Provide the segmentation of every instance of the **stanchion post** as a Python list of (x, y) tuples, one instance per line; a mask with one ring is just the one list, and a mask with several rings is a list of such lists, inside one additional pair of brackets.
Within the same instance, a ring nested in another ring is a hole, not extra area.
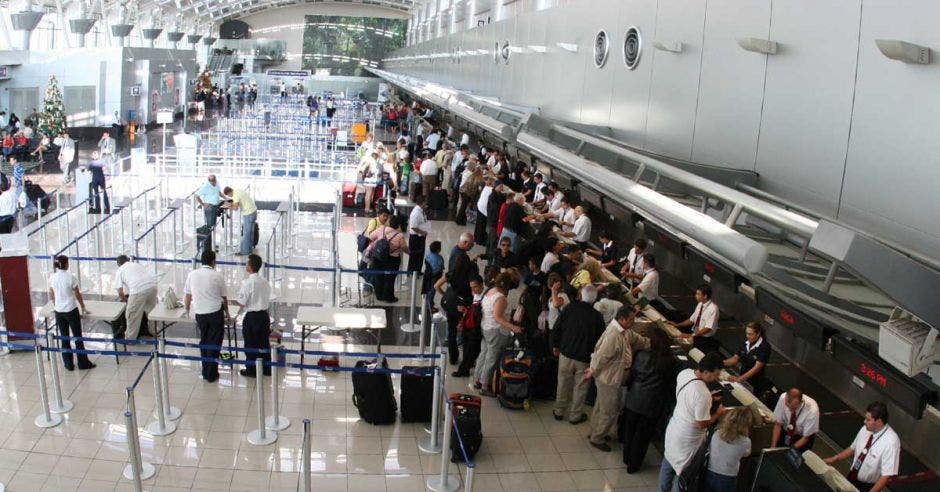
[(255, 359), (256, 379), (256, 387), (257, 391), (256, 396), (258, 424), (259, 428), (248, 433), (247, 439), (250, 444), (255, 445), (269, 445), (276, 441), (278, 436), (276, 431), (267, 431), (266, 424), (264, 401), (263, 368), (264, 362), (263, 358), (259, 358)]
[(420, 315), (420, 327), (419, 338), (418, 353), (425, 353), (425, 343), (427, 335), (427, 330), (429, 330), (431, 325), (430, 312), (427, 293), (422, 298), (422, 303)]
[(443, 444), (442, 449), (440, 475), (429, 477), (426, 482), (427, 488), (434, 492), (456, 492), (460, 486), (459, 476), (448, 474), (450, 464), (450, 446), (452, 419), (449, 405), (445, 405), (444, 426)]
[(402, 324), (401, 329), (402, 331), (411, 333), (412, 332), (420, 331), (421, 327), (416, 322), (415, 313), (416, 315), (416, 304), (418, 295), (417, 292), (417, 272), (409, 272), (411, 293), (410, 294), (409, 322)]
[(150, 433), (157, 436), (163, 436), (171, 434), (176, 431), (176, 423), (172, 421), (168, 421), (165, 413), (161, 374), (160, 373), (159, 354), (155, 351), (152, 356), (156, 359), (153, 365), (153, 380), (155, 395), (155, 402), (156, 406), (155, 410), (156, 420), (147, 426), (146, 430)]
[[(158, 356), (157, 362), (160, 366), (160, 373), (162, 377), (162, 389), (164, 416), (168, 419), (174, 421), (178, 420), (182, 414), (180, 409), (171, 405), (170, 400), (169, 383), (169, 379), (166, 359)], [(165, 338), (161, 338), (157, 341), (158, 345), (158, 354), (166, 354), (165, 342)]]
[(42, 348), (38, 343), (35, 347), (35, 355), (37, 367), (37, 373), (39, 381), (40, 395), (42, 413), (35, 418), (34, 422), (37, 427), (44, 428), (49, 428), (57, 426), (63, 421), (61, 415), (52, 413), (49, 405), (47, 389), (45, 378), (44, 364), (42, 358)]
[(440, 354), (434, 371), (432, 401), (432, 416), (430, 426), (425, 430), (429, 432), (429, 436), (423, 439), (419, 444), (419, 448), (424, 452), (434, 454), (441, 452), (441, 447), (438, 441), (441, 401), (442, 396), (441, 392), (442, 380), (441, 376), (446, 367), (443, 363), (444, 357), (437, 349), (436, 337), (436, 330), (432, 323), (431, 330), (431, 344), (430, 348), (432, 354), (436, 353)]
[(129, 479), (133, 481), (135, 492), (143, 492), (141, 459), (139, 447), (139, 442), (137, 434), (137, 430), (134, 426), (133, 414), (129, 411), (124, 412), (125, 417), (126, 431), (128, 442), (128, 448), (130, 464), (128, 465), (131, 469), (131, 476)]
[[(271, 355), (271, 369), (272, 415), (267, 417), (265, 421), (265, 427), (270, 430), (275, 431), (284, 430), (290, 426), (290, 421), (286, 417), (280, 416), (279, 387), (279, 350), (280, 348), (278, 344), (273, 344), (270, 349)], [(256, 374), (257, 379), (260, 385), (262, 374)]]
[(53, 387), (54, 400), (50, 407), (51, 412), (58, 414), (66, 413), (70, 411), (74, 406), (72, 402), (63, 398), (61, 387), (60, 375), (58, 367), (57, 357), (50, 357), (50, 364)]
[(125, 467), (123, 471), (123, 476), (129, 480), (134, 480), (136, 476), (140, 476), (140, 480), (146, 480), (154, 476), (156, 471), (154, 465), (148, 462), (143, 461), (140, 453), (140, 449), (138, 431), (138, 425), (134, 392), (134, 388), (130, 386), (126, 388), (126, 412), (130, 413), (131, 419), (127, 424), (126, 434), (127, 433), (130, 448), (130, 440), (133, 439), (136, 447), (136, 455), (140, 466), (138, 470), (133, 469), (133, 462)]
[(301, 488), (302, 492), (312, 492), (311, 481), (311, 469), (310, 465), (311, 455), (311, 440), (312, 438), (310, 433), (311, 419), (303, 419), (303, 425), (302, 460), (301, 467), (302, 477), (301, 482), (302, 486)]
[(467, 466), (466, 477), (464, 483), (464, 492), (473, 492), (473, 486), (475, 470), (475, 466)]

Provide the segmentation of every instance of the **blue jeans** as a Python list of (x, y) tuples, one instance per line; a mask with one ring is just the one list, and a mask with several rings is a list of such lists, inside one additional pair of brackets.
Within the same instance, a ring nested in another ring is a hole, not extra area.
[(678, 482), (675, 471), (670, 463), (664, 457), (662, 460), (661, 468), (659, 476), (659, 484), (658, 488), (659, 492), (678, 492)]
[(206, 227), (211, 231), (216, 225), (218, 216), (219, 205), (211, 205), (207, 204), (207, 206), (203, 209), (204, 213)]
[(242, 216), (242, 237), (240, 247), (240, 253), (243, 255), (247, 255), (252, 252), (254, 245), (254, 226), (257, 216), (257, 212), (247, 214)]
[(707, 470), (705, 478), (705, 492), (736, 492), (736, 476), (731, 476), (720, 474)]

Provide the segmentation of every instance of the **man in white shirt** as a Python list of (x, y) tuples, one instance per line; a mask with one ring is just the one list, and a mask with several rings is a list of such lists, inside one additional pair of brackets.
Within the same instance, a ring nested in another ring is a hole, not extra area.
[[(200, 345), (208, 345), (221, 346), (226, 319), (229, 318), (225, 283), (222, 274), (215, 270), (216, 260), (216, 253), (211, 250), (204, 250), (201, 256), (201, 267), (190, 272), (186, 279), (184, 287), (184, 304), (187, 315), (192, 310), (195, 315), (196, 324), (200, 332)], [(202, 377), (208, 382), (215, 382), (219, 376), (217, 362), (202, 362)], [(200, 349), (200, 357), (217, 359), (220, 353), (220, 349)]]
[(428, 136), (426, 140), (427, 147), (433, 151), (437, 152), (437, 147), (441, 137), (437, 129), (433, 129)]
[(820, 411), (816, 401), (803, 393), (799, 388), (793, 387), (788, 392), (781, 394), (774, 411), (775, 423), (770, 447), (792, 447), (800, 451), (812, 449), (819, 426)]
[(146, 313), (150, 312), (157, 304), (157, 279), (143, 266), (138, 263), (131, 262), (129, 257), (125, 255), (119, 255), (116, 260), (118, 267), (114, 282), (117, 287), (118, 298), (127, 303), (125, 310), (126, 321), (127, 325), (124, 338), (131, 340), (137, 339), (142, 327), (146, 331)]
[(651, 253), (643, 256), (644, 270), (644, 276), (639, 285), (631, 290), (631, 294), (635, 297), (643, 296), (651, 303), (659, 299), (658, 293), (659, 281), (659, 273), (656, 267), (656, 258)]
[[(245, 352), (245, 358), (252, 363), (240, 370), (240, 374), (245, 377), (257, 377), (254, 361), (260, 357), (269, 363), (270, 359), (270, 318), (268, 312), (270, 302), (271, 290), (269, 283), (259, 273), (263, 265), (261, 257), (255, 254), (249, 254), (246, 266), (248, 276), (243, 280), (235, 302), (245, 314), (242, 323), (245, 348), (266, 350), (262, 353)], [(265, 364), (262, 375), (269, 376), (271, 372), (270, 366)]]
[(888, 409), (883, 402), (877, 401), (870, 404), (866, 409), (864, 424), (851, 445), (840, 453), (824, 460), (828, 465), (853, 456), (853, 464), (848, 476), (849, 481), (862, 492), (879, 492), (884, 490), (890, 478), (897, 475), (899, 467), (900, 440), (897, 434), (888, 424)]
[(642, 257), (647, 252), (648, 244), (646, 238), (639, 238), (634, 242), (634, 246), (629, 252), (622, 268), (621, 273), (625, 281), (632, 287), (643, 278), (643, 273)]
[(681, 330), (689, 327), (693, 328), (690, 333), (683, 333), (683, 337), (693, 339), (694, 346), (705, 352), (717, 350), (719, 345), (714, 337), (717, 331), (720, 312), (718, 305), (712, 299), (712, 288), (705, 283), (696, 288), (695, 297), (698, 303), (690, 318), (679, 323), (669, 322), (675, 327)]
[(429, 155), (425, 155), (424, 160), (420, 163), (419, 171), (421, 175), (422, 193), (425, 198), (429, 198), (431, 193), (438, 185), (438, 175), (439, 169), (437, 164)]
[(411, 212), (408, 223), (409, 243), (408, 262), (407, 271), (420, 273), (424, 264), (424, 260), (426, 241), (427, 235), (430, 229), (430, 223), (426, 217), (425, 211), (426, 197), (417, 197), (415, 201), (415, 205)]
[(706, 384), (717, 381), (723, 366), (723, 361), (719, 353), (708, 353), (699, 362), (697, 369), (685, 369), (678, 374), (676, 385), (676, 406), (668, 423), (664, 441), (664, 453), (659, 478), (659, 492), (678, 491), (678, 482), (675, 477), (681, 473), (695, 452), (705, 439), (708, 429), (728, 410), (721, 404), (714, 414), (710, 414), (713, 398)]
[(0, 234), (7, 234), (12, 232), (16, 222), (16, 217), (18, 210), (18, 203), (15, 187), (11, 187), (0, 194)]
[(110, 136), (109, 132), (104, 132), (98, 143), (99, 154), (101, 159), (106, 162), (109, 163), (113, 162), (114, 155), (116, 151), (116, 140)]
[(546, 199), (546, 193), (548, 189), (547, 185), (544, 183), (544, 179), (542, 173), (535, 173), (533, 177), (535, 184), (535, 190), (532, 199), (533, 204), (540, 203), (544, 203)]
[(580, 205), (574, 208), (575, 221), (571, 231), (568, 235), (573, 238), (573, 239), (583, 250), (587, 248), (587, 244), (590, 238), (592, 224), (583, 206)]
[(549, 212), (547, 215), (554, 218), (558, 223), (562, 230), (562, 233), (570, 233), (573, 229), (577, 217), (574, 209), (570, 207), (570, 204), (567, 198), (562, 195), (562, 196), (559, 202), (560, 206), (553, 212)]

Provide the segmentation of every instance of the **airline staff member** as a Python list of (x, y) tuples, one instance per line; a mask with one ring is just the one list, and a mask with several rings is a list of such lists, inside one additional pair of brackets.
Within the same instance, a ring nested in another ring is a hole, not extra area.
[(619, 260), (619, 254), (610, 233), (605, 230), (601, 230), (598, 235), (602, 248), (603, 249), (599, 250), (592, 248), (587, 249), (587, 253), (600, 259), (601, 266), (608, 269), (614, 268)]
[(625, 281), (632, 287), (640, 280), (642, 280), (644, 271), (643, 272), (642, 257), (647, 253), (648, 241), (644, 238), (638, 238), (635, 242), (633, 247), (629, 252), (623, 267), (622, 266), (621, 273)]
[(771, 447), (789, 446), (801, 451), (812, 449), (819, 426), (820, 411), (817, 402), (813, 399), (803, 394), (799, 388), (794, 387), (780, 396), (774, 411), (776, 422), (773, 430)]
[(634, 297), (644, 296), (651, 304), (659, 299), (658, 291), (659, 281), (659, 273), (656, 267), (656, 259), (654, 255), (650, 254), (645, 254), (642, 261), (643, 263), (644, 274), (640, 283), (630, 291)]
[[(245, 377), (256, 377), (255, 359), (260, 358), (270, 362), (270, 318), (268, 312), (271, 292), (270, 285), (259, 273), (263, 263), (261, 257), (256, 254), (250, 254), (246, 266), (247, 277), (243, 280), (235, 303), (246, 312), (242, 322), (243, 334), (246, 348), (264, 349), (268, 351), (261, 353), (246, 352), (246, 359), (252, 363), (241, 370), (240, 374)], [(266, 376), (271, 374), (270, 366), (265, 366), (262, 373)]]
[(896, 433), (888, 424), (888, 410), (883, 402), (877, 401), (868, 405), (865, 413), (864, 424), (851, 445), (840, 453), (824, 460), (828, 465), (853, 456), (853, 464), (846, 478), (862, 492), (879, 492), (884, 490), (890, 478), (897, 475), (899, 467), (900, 439)]
[(706, 353), (713, 351), (717, 351), (719, 344), (714, 338), (719, 317), (719, 307), (712, 300), (712, 288), (704, 283), (696, 289), (695, 296), (698, 303), (690, 318), (679, 323), (668, 322), (673, 326), (679, 329), (692, 327), (691, 333), (684, 333), (683, 337), (693, 339), (694, 347)]
[[(69, 260), (66, 255), (59, 255), (54, 258), (54, 272), (48, 280), (49, 292), (49, 298), (54, 307), (56, 325), (58, 329), (60, 336), (82, 338), (82, 326), (79, 305), (83, 315), (88, 313), (75, 275), (68, 272)], [(93, 368), (97, 366), (89, 360), (87, 354), (77, 354), (78, 369), (83, 370)], [(74, 371), (73, 353), (69, 352), (62, 352), (63, 364), (67, 371)], [(71, 349), (71, 342), (66, 339), (60, 339), (61, 349)], [(85, 350), (84, 342), (78, 339), (75, 343), (76, 350)]]
[[(189, 273), (184, 284), (184, 304), (187, 317), (191, 308), (195, 315), (196, 324), (200, 332), (200, 344), (221, 346), (223, 339), (225, 321), (229, 316), (225, 284), (222, 274), (215, 270), (216, 262), (216, 253), (211, 250), (203, 250), (201, 257), (201, 267)], [(217, 362), (202, 362), (202, 377), (208, 382), (215, 382), (219, 376)], [(217, 349), (200, 349), (200, 356), (206, 358), (218, 358), (221, 350)]]
[(408, 230), (409, 234), (408, 251), (409, 260), (408, 262), (407, 271), (420, 273), (424, 263), (426, 241), (427, 235), (430, 229), (430, 224), (426, 217), (425, 210), (427, 196), (418, 196), (415, 200), (415, 204), (409, 217)]
[(731, 367), (740, 364), (740, 376), (731, 376), (730, 381), (742, 383), (749, 380), (756, 396), (760, 398), (764, 391), (773, 386), (765, 376), (765, 367), (771, 355), (771, 348), (769, 344), (762, 336), (762, 326), (756, 322), (750, 322), (745, 329), (746, 340), (737, 353), (724, 361), (725, 367)]
[(116, 260), (119, 267), (115, 277), (114, 284), (118, 286), (117, 290), (118, 296), (121, 300), (127, 303), (125, 311), (127, 325), (124, 338), (134, 340), (138, 337), (142, 326), (146, 332), (146, 313), (150, 312), (157, 304), (157, 278), (149, 272), (143, 265), (131, 261), (127, 255), (119, 255)]

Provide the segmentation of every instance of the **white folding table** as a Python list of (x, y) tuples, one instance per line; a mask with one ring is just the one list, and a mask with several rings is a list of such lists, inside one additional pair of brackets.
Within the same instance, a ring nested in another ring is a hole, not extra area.
[[(295, 322), (301, 326), (301, 364), (303, 364), (306, 338), (321, 327), (331, 327), (338, 330), (363, 329), (370, 330), (383, 329), (387, 327), (386, 313), (384, 309), (356, 308), (340, 308), (313, 306), (299, 306)], [(381, 336), (377, 334), (377, 352), (381, 352)], [(308, 325), (314, 328), (308, 329)]]

